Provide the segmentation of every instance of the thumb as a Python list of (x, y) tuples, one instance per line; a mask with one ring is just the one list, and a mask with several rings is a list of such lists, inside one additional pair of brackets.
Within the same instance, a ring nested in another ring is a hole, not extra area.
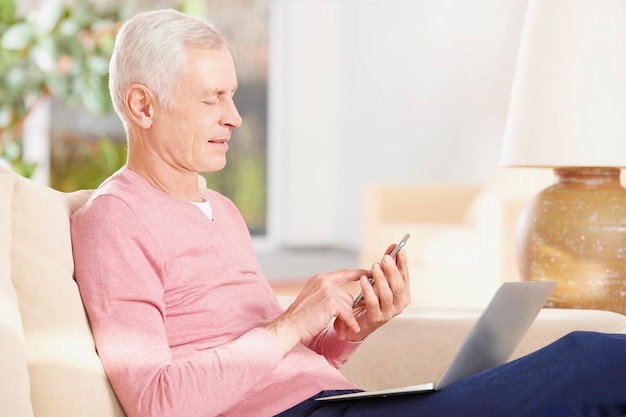
[(345, 323), (340, 319), (336, 318), (333, 324), (334, 329), (336, 333), (338, 339), (343, 340), (346, 338), (347, 331), (347, 327)]

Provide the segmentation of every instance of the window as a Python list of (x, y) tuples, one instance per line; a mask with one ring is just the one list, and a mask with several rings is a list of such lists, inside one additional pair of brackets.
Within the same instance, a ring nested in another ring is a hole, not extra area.
[[(207, 0), (209, 18), (226, 37), (232, 47), (238, 74), (239, 87), (235, 97), (235, 102), (244, 120), (243, 126), (234, 131), (225, 169), (219, 172), (204, 174), (209, 187), (217, 190), (233, 200), (240, 210), (253, 235), (265, 235), (267, 227), (267, 159), (268, 30), (268, 0)], [(51, 136), (51, 186), (62, 191), (71, 191), (81, 188), (93, 188), (122, 165), (125, 160), (125, 141), (123, 127), (115, 114), (100, 118), (82, 109), (67, 109), (53, 99), (52, 105)], [(164, 7), (163, 0), (139, 2), (141, 9)], [(167, 7), (176, 7), (167, 3)]]

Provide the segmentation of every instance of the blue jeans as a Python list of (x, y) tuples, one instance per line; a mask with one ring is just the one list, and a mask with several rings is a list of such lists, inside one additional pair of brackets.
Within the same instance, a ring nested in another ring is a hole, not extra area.
[[(324, 403), (315, 402), (312, 398), (280, 414), (279, 417), (337, 417), (341, 416), (402, 417), (410, 416), (433, 417), (459, 416), (468, 417), (604, 417), (626, 416), (626, 335), (589, 332), (573, 332), (546, 347), (524, 357), (464, 379), (440, 391), (426, 394), (414, 394), (374, 399), (365, 399)], [(317, 396), (324, 396), (335, 393), (325, 390)]]

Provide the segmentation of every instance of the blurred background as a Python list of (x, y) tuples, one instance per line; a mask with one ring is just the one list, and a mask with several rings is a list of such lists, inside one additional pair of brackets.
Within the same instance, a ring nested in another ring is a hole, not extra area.
[[(111, 111), (106, 89), (106, 62), (118, 23), (139, 10), (172, 7), (208, 17), (226, 36), (234, 48), (240, 86), (235, 99), (244, 119), (243, 127), (234, 133), (226, 170), (205, 175), (209, 184), (234, 200), (246, 218), (267, 277), (277, 282), (298, 280), (318, 271), (364, 265), (359, 256), (364, 237), (365, 188), (373, 184), (405, 184), (483, 186), (500, 176), (499, 157), (527, 0), (215, 0), (189, 1), (145, 0), (130, 2), (71, 0), (0, 0), (2, 29), (0, 115), (3, 163), (63, 191), (94, 187), (124, 163), (125, 143), (121, 123)], [(381, 255), (390, 242), (379, 242)]]

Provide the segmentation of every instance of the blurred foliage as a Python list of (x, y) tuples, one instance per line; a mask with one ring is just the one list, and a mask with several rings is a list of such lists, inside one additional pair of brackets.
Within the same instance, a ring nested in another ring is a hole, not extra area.
[(206, 18), (209, 14), (208, 10), (208, 6), (209, 0), (182, 0), (179, 5), (178, 8), (181, 12), (201, 17), (202, 18)]
[(41, 2), (40, 6), (25, 16), (18, 16), (15, 0), (0, 0), (0, 111), (0, 146), (5, 157), (14, 166), (21, 164), (20, 155), (4, 151), (10, 141), (20, 142), (22, 122), (43, 96), (54, 96), (66, 106), (83, 106), (94, 113), (103, 114), (112, 110), (107, 87), (108, 64), (113, 48), (115, 35), (129, 9), (113, 2), (97, 6), (87, 0), (46, 0)]
[(68, 192), (80, 189), (96, 189), (102, 181), (124, 165), (126, 158), (126, 142), (102, 138), (95, 140), (87, 137), (65, 133), (61, 135), (57, 134), (52, 137), (50, 186), (58, 190)]
[(12, 170), (21, 175), (28, 178), (32, 176), (36, 168), (36, 164), (24, 161), (22, 158), (22, 146), (21, 142), (14, 140), (6, 140), (0, 147), (0, 158), (8, 162), (11, 166)]
[(237, 206), (245, 220), (252, 234), (264, 234), (266, 230), (266, 214), (267, 206), (266, 202), (267, 186), (265, 153), (239, 152), (227, 157), (228, 161), (226, 167), (218, 172), (202, 174), (207, 181), (207, 187), (221, 192), (228, 196)]
[[(122, 22), (133, 13), (132, 7), (139, 2), (121, 0), (95, 3), (89, 0), (42, 0), (39, 7), (26, 16), (17, 16), (16, 0), (0, 0), (0, 157), (10, 163), (15, 171), (27, 177), (32, 175), (36, 165), (22, 161), (21, 132), (23, 120), (42, 98), (53, 96), (64, 108), (83, 107), (97, 115), (109, 113), (112, 109), (108, 89), (108, 65), (113, 49), (115, 36)], [(239, 129), (234, 135), (239, 137), (229, 154), (227, 167), (218, 173), (205, 174), (209, 187), (226, 195), (237, 205), (253, 234), (265, 234), (266, 216), (266, 158), (264, 134), (266, 125), (252, 122), (255, 118), (265, 119), (266, 90), (264, 86), (261, 94), (242, 77), (238, 97), (244, 97), (240, 110), (245, 116), (248, 128)], [(100, 183), (123, 165), (126, 159), (126, 141), (98, 138), (83, 134), (52, 131), (50, 186), (61, 191), (96, 188)], [(213, 13), (219, 4), (232, 6), (230, 2), (206, 0), (181, 0), (176, 7), (180, 10), (194, 15), (207, 16), (209, 4), (213, 5)], [(253, 67), (265, 74), (265, 65), (255, 65)], [(253, 92), (254, 97), (245, 97), (247, 90)], [(240, 22), (235, 19), (222, 18), (227, 21)], [(163, 7), (160, 3), (150, 7)]]

